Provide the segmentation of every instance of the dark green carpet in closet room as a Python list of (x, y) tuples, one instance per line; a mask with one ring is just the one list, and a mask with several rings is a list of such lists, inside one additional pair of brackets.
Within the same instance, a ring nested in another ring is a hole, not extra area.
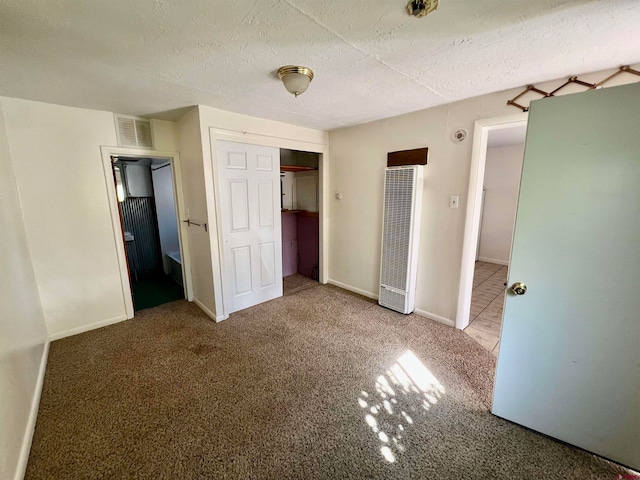
[(141, 279), (136, 283), (132, 284), (134, 306), (135, 312), (185, 298), (183, 288), (170, 277), (166, 275), (159, 275)]

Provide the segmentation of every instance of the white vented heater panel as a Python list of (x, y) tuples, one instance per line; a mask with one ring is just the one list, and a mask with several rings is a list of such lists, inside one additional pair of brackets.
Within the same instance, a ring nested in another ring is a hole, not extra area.
[(417, 271), (418, 247), (423, 181), (423, 165), (395, 167), (386, 168), (385, 177), (382, 245), (379, 301), (380, 305), (405, 314), (410, 313), (414, 310)]
[(153, 148), (153, 143), (150, 119), (118, 114), (114, 114), (118, 144), (119, 147)]

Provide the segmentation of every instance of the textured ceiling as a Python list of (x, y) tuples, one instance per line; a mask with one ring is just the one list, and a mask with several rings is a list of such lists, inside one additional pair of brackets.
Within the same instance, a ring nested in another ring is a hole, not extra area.
[[(406, 15), (406, 0), (56, 0), (3, 0), (0, 4), (0, 95), (130, 114), (175, 118), (183, 107), (198, 104), (320, 129), (329, 129), (384, 118), (490, 92), (640, 61), (640, 0), (440, 0), (439, 10), (420, 20)], [(297, 99), (285, 91), (274, 72), (284, 64), (301, 64), (312, 68), (316, 75), (308, 91)]]

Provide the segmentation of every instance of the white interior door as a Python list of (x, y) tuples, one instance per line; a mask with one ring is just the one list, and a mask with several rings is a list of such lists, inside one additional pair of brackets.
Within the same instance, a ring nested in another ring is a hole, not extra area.
[(507, 294), (494, 394), (492, 413), (635, 469), (640, 467), (640, 83), (533, 102), (529, 118), (523, 170), (509, 274), (509, 285), (521, 281), (529, 287), (524, 295)]
[(218, 173), (220, 191), (224, 261), (224, 284), (223, 288), (226, 313), (231, 313), (282, 296), (282, 253), (280, 199), (280, 156), (278, 148), (266, 147), (222, 141), (217, 141)]

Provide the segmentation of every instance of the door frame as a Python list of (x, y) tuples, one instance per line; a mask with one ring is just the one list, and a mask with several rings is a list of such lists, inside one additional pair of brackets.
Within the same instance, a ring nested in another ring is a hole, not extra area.
[(475, 121), (467, 200), (466, 215), (465, 220), (461, 266), (455, 327), (461, 330), (465, 328), (469, 323), (474, 272), (475, 268), (475, 256), (479, 234), (483, 187), (487, 153), (489, 132), (499, 130), (526, 126), (528, 119), (528, 112), (520, 114), (483, 119)]
[[(224, 269), (224, 240), (222, 234), (222, 217), (218, 168), (217, 144), (219, 140), (260, 146), (264, 146), (310, 152), (319, 154), (319, 202), (318, 206), (319, 214), (319, 283), (326, 284), (328, 280), (328, 214), (326, 206), (329, 169), (328, 161), (328, 145), (323, 143), (308, 142), (295, 139), (241, 131), (211, 126), (209, 130), (212, 174), (213, 180), (213, 205), (208, 205), (208, 210), (210, 225), (215, 226), (211, 231), (211, 243), (214, 284), (214, 296), (216, 305), (217, 321), (227, 319), (229, 309), (225, 302), (224, 287), (226, 276)], [(217, 305), (222, 305), (222, 312), (218, 311)]]
[(167, 158), (171, 166), (178, 230), (185, 298), (189, 301), (193, 301), (193, 286), (191, 272), (191, 262), (188, 244), (188, 226), (182, 219), (186, 219), (184, 194), (182, 184), (182, 173), (179, 153), (166, 151), (132, 148), (101, 146), (101, 154), (112, 224), (120, 275), (123, 298), (127, 320), (135, 317), (131, 286), (128, 270), (124, 238), (124, 232), (120, 217), (116, 188), (113, 178), (113, 170), (111, 156), (120, 155), (132, 157), (157, 158)]

